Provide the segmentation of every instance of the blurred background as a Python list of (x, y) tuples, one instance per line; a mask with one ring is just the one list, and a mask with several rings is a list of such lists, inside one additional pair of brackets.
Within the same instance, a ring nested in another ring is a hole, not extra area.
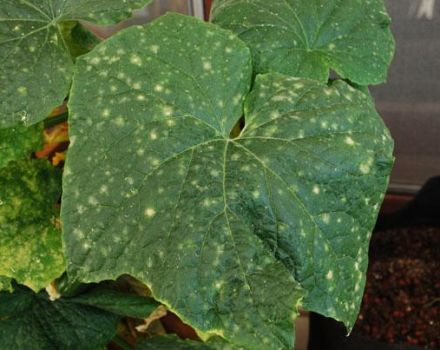
[(396, 142), (396, 162), (392, 176), (390, 190), (398, 192), (415, 192), (430, 178), (440, 174), (440, 0), (386, 0), (387, 7), (393, 21), (392, 29), (396, 39), (396, 55), (390, 70), (387, 84), (372, 88), (372, 92), (376, 99), (378, 109), (385, 120)]

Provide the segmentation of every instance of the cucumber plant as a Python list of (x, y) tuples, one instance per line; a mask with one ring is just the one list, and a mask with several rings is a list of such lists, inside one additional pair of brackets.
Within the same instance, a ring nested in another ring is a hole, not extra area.
[[(365, 283), (369, 240), (387, 185), (393, 162), (393, 142), (366, 87), (384, 82), (395, 49), (389, 19), (382, 0), (307, 1), (215, 0), (210, 23), (179, 14), (167, 14), (144, 26), (131, 27), (101, 42), (80, 25), (84, 20), (102, 24), (117, 22), (148, 1), (6, 0), (0, 9), (0, 185), (0, 342), (16, 349), (100, 349), (113, 339), (122, 347), (144, 349), (292, 349), (294, 345), (294, 322), (302, 308), (342, 321), (350, 331), (357, 317)], [(130, 345), (115, 337), (121, 318), (144, 319), (143, 330), (157, 315), (157, 307), (170, 310), (195, 329), (202, 342), (188, 342), (167, 336), (150, 339), (144, 334)], [(65, 165), (54, 168), (47, 159), (32, 159), (31, 154), (42, 147), (42, 129), (57, 124), (45, 119), (49, 112), (66, 99), (68, 104), (69, 146)], [(329, 79), (332, 70), (339, 78)]]

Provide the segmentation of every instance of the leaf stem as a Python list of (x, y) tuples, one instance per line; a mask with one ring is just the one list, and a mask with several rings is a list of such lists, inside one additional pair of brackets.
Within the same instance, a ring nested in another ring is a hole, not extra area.
[(44, 126), (45, 128), (49, 128), (61, 123), (67, 121), (68, 117), (68, 112), (65, 112), (55, 117), (49, 118), (44, 121)]
[(122, 338), (118, 335), (117, 334), (113, 340), (114, 343), (124, 350), (133, 350), (133, 347), (129, 344)]

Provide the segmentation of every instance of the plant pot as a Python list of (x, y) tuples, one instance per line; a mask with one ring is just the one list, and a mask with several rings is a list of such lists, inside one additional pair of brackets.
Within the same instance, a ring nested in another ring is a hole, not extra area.
[[(316, 314), (311, 314), (311, 330), (309, 350), (407, 350), (438, 349), (440, 342), (440, 302), (437, 295), (432, 295), (440, 286), (440, 277), (436, 277), (440, 268), (440, 210), (440, 176), (428, 181), (415, 198), (394, 213), (383, 215), (379, 218), (370, 248), (369, 280), (364, 298), (360, 319), (352, 334), (347, 337), (345, 326), (333, 320)], [(364, 334), (375, 334), (380, 338), (386, 338), (389, 333), (393, 339), (399, 338), (402, 343), (409, 340), (420, 345), (388, 344), (383, 341), (378, 341)], [(421, 346), (420, 339), (426, 339), (427, 343), (429, 338), (429, 344), (435, 343), (434, 347)], [(393, 205), (399, 205), (407, 199), (400, 200), (392, 197)], [(392, 294), (401, 295), (405, 298), (405, 304)], [(400, 312), (402, 305), (408, 305), (407, 310)], [(413, 337), (420, 329), (424, 329), (426, 334), (419, 333)], [(419, 317), (429, 315), (429, 326), (425, 318)], [(428, 300), (433, 300), (432, 304), (423, 299), (425, 294)], [(390, 203), (385, 203), (385, 207), (390, 208)], [(415, 266), (421, 266), (419, 271)], [(424, 323), (419, 325), (419, 320)]]

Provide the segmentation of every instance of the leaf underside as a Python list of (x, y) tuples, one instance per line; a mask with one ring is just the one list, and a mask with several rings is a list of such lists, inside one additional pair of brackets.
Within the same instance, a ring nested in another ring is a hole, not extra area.
[(148, 340), (142, 341), (136, 346), (136, 350), (197, 350), (213, 350), (213, 348), (207, 345), (200, 342), (188, 340), (182, 340), (173, 334), (168, 336), (155, 337)]
[(62, 298), (51, 302), (45, 292), (35, 293), (21, 286), (16, 286), (13, 293), (0, 292), (0, 341), (4, 349), (29, 350), (27, 349), (64, 350), (95, 350), (106, 345), (116, 334), (117, 324), (122, 316), (102, 306), (111, 302), (114, 309), (120, 310), (124, 316), (123, 309), (133, 303), (136, 298), (138, 304), (148, 303), (145, 298), (108, 291), (102, 291), (98, 294), (93, 290), (72, 298)]
[(10, 162), (8, 166), (0, 169), (0, 276), (12, 278), (36, 291), (47, 286), (51, 281), (61, 275), (66, 268), (62, 251), (61, 232), (55, 225), (57, 213), (55, 206), (61, 194), (61, 176), (49, 163), (43, 160), (28, 160), (24, 161)]
[[(180, 15), (167, 15), (144, 28), (130, 28), (98, 46), (95, 51), (79, 59), (69, 104), (71, 145), (64, 175), (62, 217), (69, 275), (81, 281), (94, 282), (129, 274), (147, 284), (156, 299), (161, 301), (204, 336), (219, 335), (236, 345), (251, 349), (291, 349), (293, 345), (293, 323), (298, 305), (345, 322), (350, 328), (356, 319), (365, 281), (368, 241), (387, 183), (392, 163), (392, 141), (369, 97), (340, 80), (328, 85), (314, 81), (273, 74), (258, 76), (252, 92), (248, 95), (252, 76), (251, 54), (247, 47), (233, 35), (212, 25)], [(244, 113), (247, 126), (237, 138), (231, 139), (229, 134)]]
[(74, 302), (80, 304), (98, 308), (112, 313), (117, 315), (135, 318), (144, 319), (150, 316), (156, 309), (160, 305), (151, 298), (137, 295), (125, 294), (114, 290), (102, 288), (96, 288), (83, 295), (75, 296)]
[(316, 79), (326, 83), (329, 76), (329, 69), (333, 69), (342, 77), (362, 85), (377, 84), (385, 82), (389, 64), (393, 57), (395, 44), (390, 29), (390, 19), (386, 11), (383, 0), (306, 0), (267, 1), (263, 0), (215, 0), (210, 19), (215, 23), (234, 32), (252, 48), (256, 72), (260, 73), (275, 72), (301, 77)]
[(12, 128), (0, 129), (0, 169), (6, 166), (11, 161), (29, 158), (32, 152), (39, 150), (43, 143), (43, 129), (41, 124), (29, 127), (17, 126)]
[(68, 48), (63, 40), (60, 25), (66, 21), (88, 20), (103, 24), (121, 20), (127, 17), (134, 8), (138, 8), (150, 1), (130, 0), (98, 0), (2, 0), (0, 12), (0, 128), (22, 124), (31, 125), (43, 120), (49, 114), (52, 109), (62, 103), (68, 92), (73, 72), (73, 63)]

